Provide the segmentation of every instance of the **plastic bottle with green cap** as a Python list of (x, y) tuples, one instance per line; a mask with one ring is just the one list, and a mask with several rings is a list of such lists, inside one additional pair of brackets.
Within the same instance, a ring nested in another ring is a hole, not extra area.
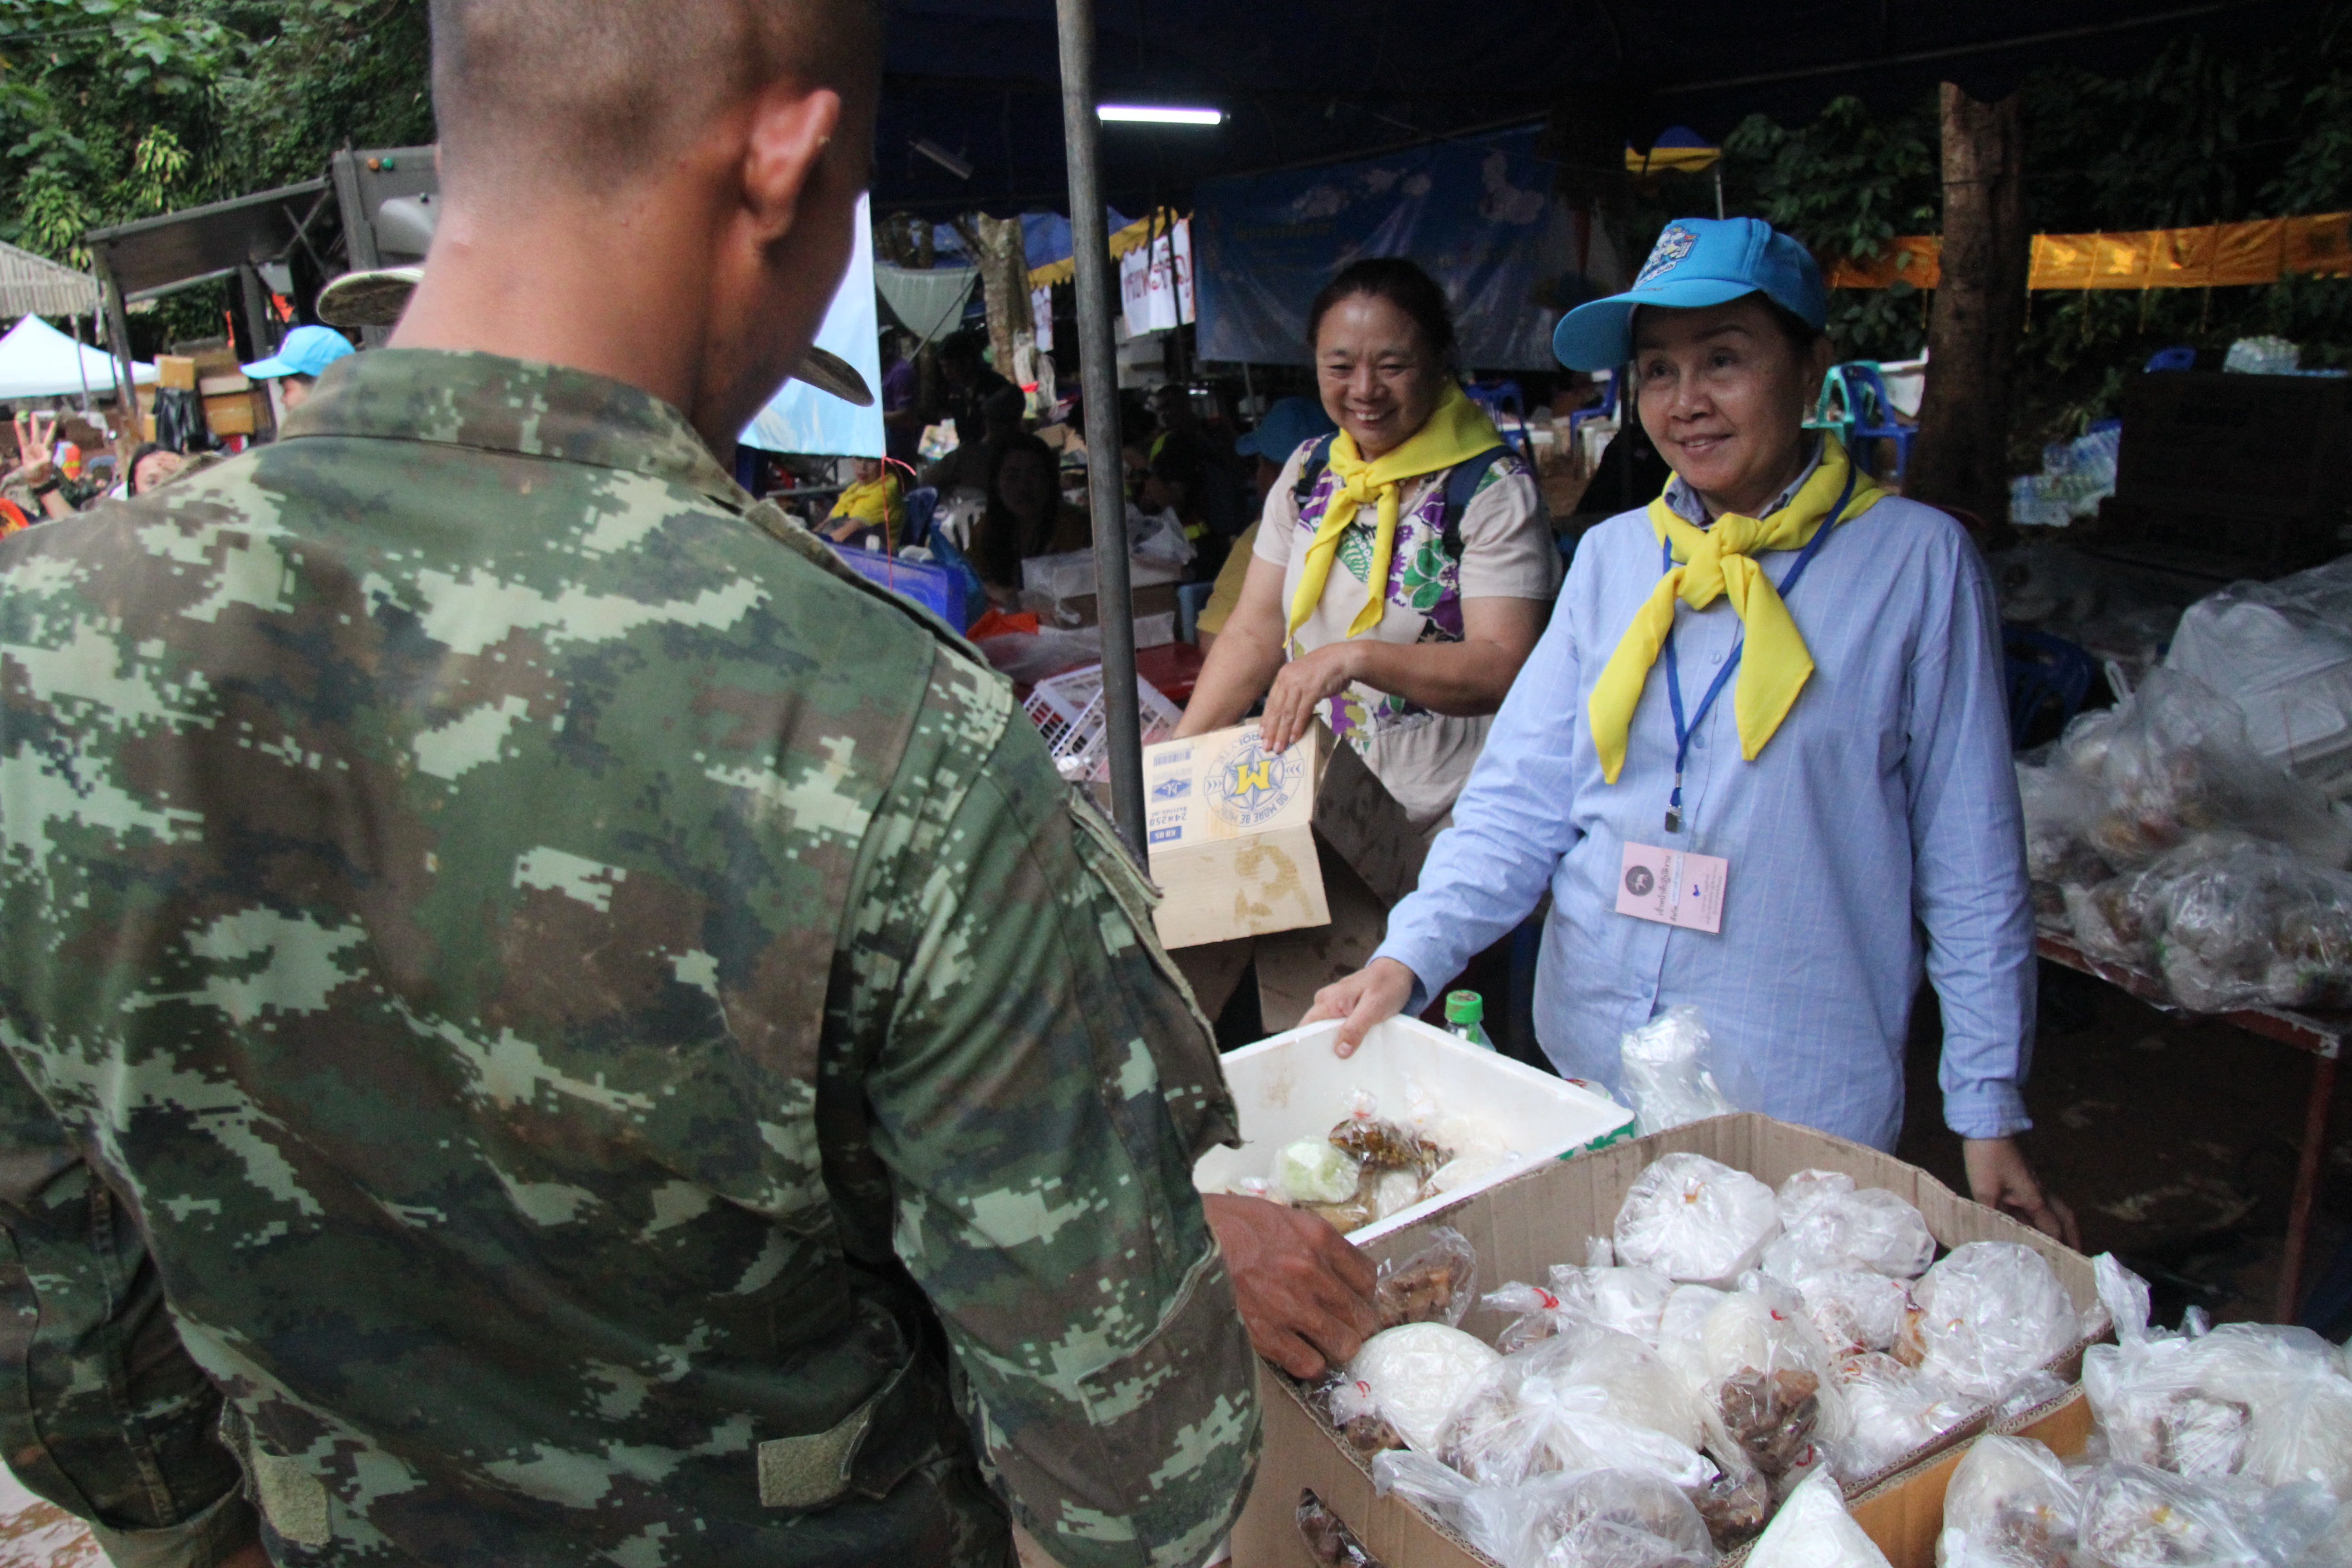
[(1451, 1033), (1473, 1044), (1490, 1050), (1495, 1048), (1493, 1042), (1483, 1026), (1483, 999), (1479, 992), (1460, 990), (1448, 994), (1446, 1000), (1446, 1016)]

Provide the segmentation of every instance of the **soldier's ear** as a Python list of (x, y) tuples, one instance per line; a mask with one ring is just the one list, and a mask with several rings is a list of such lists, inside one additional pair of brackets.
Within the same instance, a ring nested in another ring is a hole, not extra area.
[(842, 117), (842, 100), (835, 90), (779, 80), (760, 90), (751, 100), (742, 158), (741, 197), (756, 241), (768, 244), (784, 237), (798, 220), (803, 203), (830, 154)]

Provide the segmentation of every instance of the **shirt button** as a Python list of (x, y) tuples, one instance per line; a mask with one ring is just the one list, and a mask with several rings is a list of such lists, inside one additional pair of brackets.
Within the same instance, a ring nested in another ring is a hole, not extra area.
[(1708, 742), (1706, 734), (1702, 732), (1692, 737), (1692, 743), (1695, 750), (1704, 751), (1707, 747)]
[(1713, 665), (1719, 666), (1725, 663), (1727, 656), (1726, 651), (1718, 650), (1713, 657)]

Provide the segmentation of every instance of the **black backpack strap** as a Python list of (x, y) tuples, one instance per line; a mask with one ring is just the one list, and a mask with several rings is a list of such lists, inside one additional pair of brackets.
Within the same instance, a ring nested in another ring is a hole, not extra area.
[(1331, 447), (1336, 437), (1336, 433), (1318, 438), (1301, 465), (1299, 477), (1294, 488), (1295, 504), (1302, 513), (1317, 483), (1328, 465)]
[(1448, 557), (1458, 565), (1463, 552), (1461, 524), (1466, 507), (1478, 491), (1490, 468), (1496, 460), (1514, 455), (1507, 445), (1499, 445), (1454, 465), (1446, 477), (1442, 516), (1442, 544)]

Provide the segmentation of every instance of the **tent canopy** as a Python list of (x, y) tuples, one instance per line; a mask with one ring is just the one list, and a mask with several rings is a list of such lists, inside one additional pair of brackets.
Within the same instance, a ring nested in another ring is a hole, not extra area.
[[(0, 401), (79, 395), (86, 388), (91, 395), (111, 397), (117, 390), (117, 369), (114, 362), (105, 352), (81, 344), (29, 313), (0, 339)], [(134, 363), (134, 379), (140, 385), (153, 384), (159, 376), (152, 363)]]

